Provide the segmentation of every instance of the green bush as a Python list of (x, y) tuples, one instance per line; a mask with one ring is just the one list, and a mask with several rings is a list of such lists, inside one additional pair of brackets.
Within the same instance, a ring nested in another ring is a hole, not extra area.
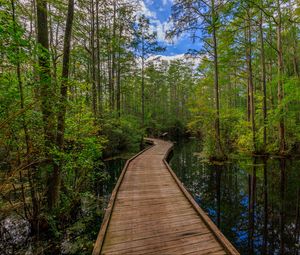
[(107, 138), (108, 142), (104, 151), (104, 156), (106, 157), (118, 154), (118, 153), (126, 151), (134, 151), (138, 150), (142, 140), (144, 133), (140, 128), (139, 120), (132, 116), (124, 116), (119, 119), (117, 118), (109, 118), (105, 119), (104, 124), (102, 127), (102, 134)]

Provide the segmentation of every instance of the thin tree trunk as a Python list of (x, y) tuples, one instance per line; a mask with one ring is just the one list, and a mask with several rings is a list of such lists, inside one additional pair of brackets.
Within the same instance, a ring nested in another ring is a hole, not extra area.
[(55, 36), (55, 44), (54, 42), (53, 27), (52, 20), (51, 9), (49, 5), (50, 18), (49, 16), (49, 25), (50, 29), (49, 34), (50, 38), (49, 39), (49, 43), (51, 54), (51, 58), (53, 67), (52, 76), (52, 83), (53, 81), (56, 86), (58, 84), (57, 75), (57, 64), (58, 56), (57, 51), (58, 39), (59, 21), (56, 27)]
[[(34, 184), (31, 181), (32, 175), (32, 171), (31, 169), (32, 168), (28, 169), (28, 178), (30, 185), (30, 190), (32, 205), (32, 218), (28, 220), (32, 221), (31, 222), (32, 228), (37, 234), (38, 232), (38, 225), (39, 205), (38, 201)], [(20, 51), (19, 45), (17, 45), (17, 50), (16, 67), (18, 84), (20, 97), (20, 109), (24, 111), (24, 99), (23, 84), (21, 74), (21, 65), (19, 57)], [(31, 140), (26, 122), (25, 115), (24, 113), (22, 116), (22, 124), (25, 136), (27, 165), (29, 165), (29, 159), (32, 149)], [(14, 0), (11, 0), (12, 11), (13, 27), (14, 32), (16, 35), (16, 27), (15, 8), (15, 4)]]
[(108, 71), (108, 82), (109, 98), (109, 106), (110, 110), (113, 110), (113, 87), (112, 70), (111, 53), (111, 46), (109, 42), (108, 43), (108, 47), (107, 45), (108, 51), (108, 57), (107, 61)]
[[(295, 25), (294, 21), (292, 21), (291, 28), (292, 33), (293, 47), (293, 63), (294, 75), (299, 78), (300, 78), (299, 68), (298, 55), (298, 47), (297, 32), (297, 28)], [(290, 15), (292, 16), (293, 14), (293, 5), (291, 1), (292, 0), (289, 0)]]
[(90, 12), (91, 10), (91, 36), (90, 40), (91, 50), (91, 57), (92, 57), (91, 61), (91, 65), (92, 83), (92, 108), (95, 119), (97, 116), (97, 99), (96, 80), (96, 71), (95, 51), (95, 19), (94, 0), (92, 0), (91, 3)]
[(100, 53), (100, 36), (99, 17), (99, 0), (96, 0), (96, 40), (96, 44), (97, 62), (97, 77), (98, 103), (98, 110), (100, 115), (102, 112), (102, 104), (103, 106), (102, 99), (102, 92), (101, 76), (101, 72)]
[(121, 81), (121, 44), (120, 46), (121, 41), (122, 31), (123, 27), (121, 25), (120, 27), (119, 33), (118, 50), (118, 59), (117, 76), (117, 109), (119, 119), (121, 115)]
[(267, 100), (266, 81), (266, 72), (265, 53), (264, 44), (263, 25), (263, 13), (261, 10), (260, 15), (260, 21), (259, 25), (260, 37), (261, 57), (261, 72), (262, 78), (261, 76), (262, 81), (263, 101), (263, 151), (267, 150), (266, 149), (267, 137), (267, 127), (266, 129), (267, 121)]
[[(44, 0), (37, 0), (37, 4), (36, 8), (37, 14), (37, 43), (39, 44), (40, 48), (38, 59), (39, 59), (39, 79), (40, 83), (41, 103), (41, 107), (43, 118), (44, 137), (45, 149), (45, 154), (49, 161), (51, 165), (53, 161), (52, 150), (55, 144), (55, 134), (54, 105), (54, 99), (53, 90), (51, 82), (50, 58), (49, 49), (48, 29), (47, 16), (47, 2)], [(47, 193), (48, 207), (52, 209), (53, 202), (52, 191), (51, 193), (52, 186), (53, 174), (51, 171), (48, 175), (47, 188)]]
[[(18, 42), (17, 41), (16, 50), (17, 51), (16, 66), (17, 78), (19, 90), (20, 98), (20, 107), (22, 111), (24, 108), (24, 99), (23, 84), (21, 76), (21, 65), (19, 57), (20, 53), (20, 50)], [(22, 123), (25, 136), (26, 147), (27, 149), (27, 154), (29, 154), (31, 150), (31, 144), (28, 130), (24, 115), (22, 115)], [(15, 5), (14, 0), (11, 0), (12, 12), (13, 25), (13, 29), (15, 34), (17, 33), (16, 28), (15, 8)]]
[[(65, 31), (64, 42), (63, 55), (62, 78), (60, 92), (60, 98), (58, 115), (57, 134), (56, 145), (57, 143), (57, 149), (61, 152), (63, 152), (64, 142), (65, 120), (67, 101), (68, 84), (69, 68), (70, 57), (71, 37), (73, 20), (74, 10), (74, 0), (68, 0), (68, 11), (66, 24)], [(52, 207), (56, 207), (58, 203), (59, 199), (59, 194), (61, 182), (61, 174), (62, 160), (59, 162), (54, 162), (53, 183), (51, 191), (52, 201)]]
[(278, 105), (280, 113), (279, 126), (279, 138), (280, 144), (279, 149), (281, 154), (284, 154), (286, 149), (285, 138), (285, 126), (283, 114), (284, 114), (283, 99), (284, 95), (283, 82), (283, 59), (282, 38), (282, 22), (281, 11), (280, 0), (277, 0), (278, 21), (277, 22), (277, 51), (278, 55), (277, 64), (278, 71), (277, 69), (278, 79)]
[(214, 125), (215, 125), (216, 146), (216, 153), (218, 158), (222, 158), (224, 157), (224, 153), (222, 148), (220, 130), (220, 112), (219, 91), (219, 85), (218, 54), (217, 35), (216, 31), (217, 29), (216, 24), (217, 14), (215, 8), (215, 1), (213, 0), (211, 1), (212, 5), (212, 20), (213, 28), (212, 26), (213, 46), (214, 67), (214, 84), (215, 104), (215, 108), (216, 112), (215, 117), (215, 121)]
[(112, 109), (115, 110), (115, 93), (116, 75), (116, 46), (115, 48), (116, 36), (116, 0), (114, 0), (113, 3), (113, 32), (112, 38), (111, 45), (112, 52), (111, 50), (112, 57), (112, 61), (111, 70), (112, 80), (111, 84), (112, 88)]
[(247, 23), (246, 44), (246, 59), (247, 63), (248, 81), (248, 87), (250, 111), (251, 128), (252, 132), (252, 140), (254, 153), (256, 150), (256, 139), (255, 120), (255, 116), (254, 95), (254, 87), (253, 80), (252, 59), (252, 50), (251, 35), (252, 37), (251, 28), (251, 20), (250, 7), (248, 4), (247, 17)]
[[(145, 92), (144, 75), (144, 53), (143, 54), (142, 59), (142, 77), (141, 90), (142, 112), (142, 126), (144, 126), (145, 120)], [(143, 49), (143, 51), (144, 52), (144, 42), (142, 47)]]

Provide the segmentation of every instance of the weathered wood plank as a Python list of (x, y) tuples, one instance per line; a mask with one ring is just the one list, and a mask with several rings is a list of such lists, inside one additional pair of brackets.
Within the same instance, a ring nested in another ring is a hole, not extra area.
[(150, 139), (155, 145), (144, 151), (128, 161), (122, 172), (112, 196), (94, 248), (93, 255), (106, 254), (208, 254), (239, 254), (196, 203), (182, 185), (165, 160), (165, 159), (172, 147), (172, 143), (156, 139)]

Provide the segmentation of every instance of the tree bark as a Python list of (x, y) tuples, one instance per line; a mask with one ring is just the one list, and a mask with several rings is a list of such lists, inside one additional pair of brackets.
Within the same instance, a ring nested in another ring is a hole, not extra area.
[(247, 64), (248, 80), (248, 92), (250, 111), (249, 110), (250, 116), (251, 125), (252, 137), (253, 149), (255, 153), (256, 151), (256, 138), (255, 119), (255, 115), (254, 94), (253, 74), (252, 65), (252, 50), (251, 35), (252, 37), (251, 28), (251, 20), (250, 7), (248, 4), (247, 15), (247, 23), (246, 44), (246, 60)]
[(113, 31), (111, 43), (111, 52), (112, 56), (111, 58), (112, 62), (111, 67), (111, 74), (112, 82), (111, 80), (112, 92), (112, 110), (115, 110), (115, 93), (116, 75), (116, 46), (115, 48), (116, 40), (116, 31), (117, 27), (116, 22), (116, 0), (113, 0), (113, 28), (112, 26)]
[(217, 33), (217, 29), (216, 25), (217, 15), (215, 8), (215, 1), (213, 0), (211, 1), (212, 5), (212, 27), (213, 47), (214, 71), (214, 84), (215, 104), (215, 109), (216, 111), (214, 124), (215, 128), (216, 146), (216, 153), (218, 158), (224, 158), (224, 153), (222, 148), (220, 130), (220, 115), (219, 84), (219, 79), (218, 54)]
[(118, 47), (118, 58), (117, 75), (117, 108), (118, 116), (120, 119), (121, 113), (121, 42), (122, 32), (123, 28), (121, 24), (119, 30)]
[[(35, 177), (35, 171), (32, 171), (32, 170), (31, 166), (28, 170), (28, 178), (30, 185), (30, 190), (32, 205), (32, 214), (31, 219), (29, 219), (31, 223), (32, 229), (37, 232), (38, 227), (39, 203), (37, 197), (35, 186), (35, 184), (31, 181), (33, 177), (34, 175)], [(20, 52), (20, 48), (18, 42), (17, 43), (16, 48), (17, 53), (16, 64), (17, 77), (20, 97), (20, 108), (23, 112), (24, 108), (24, 95), (23, 84), (21, 74), (21, 61), (19, 56)], [(31, 139), (26, 122), (26, 118), (25, 113), (24, 113), (21, 120), (25, 136), (27, 165), (29, 165), (30, 164), (29, 159), (32, 149)], [(15, 34), (17, 33), (16, 28), (15, 2), (15, 0), (11, 0), (12, 12), (13, 25), (13, 29)], [(23, 178), (20, 178), (20, 182), (21, 180)]]
[(144, 39), (141, 40), (143, 40), (142, 43), (142, 71), (141, 69), (142, 73), (141, 78), (142, 78), (141, 85), (141, 95), (142, 111), (142, 126), (144, 126), (145, 120), (145, 87), (144, 76), (144, 72), (145, 58), (144, 60), (145, 56), (144, 43)]
[[(53, 158), (52, 151), (55, 145), (55, 129), (54, 106), (53, 102), (54, 100), (53, 90), (51, 82), (50, 57), (49, 50), (48, 28), (47, 17), (47, 2), (44, 0), (37, 0), (36, 10), (37, 12), (37, 42), (39, 46), (38, 63), (39, 61), (39, 79), (40, 85), (41, 105), (41, 109), (43, 118), (44, 138), (45, 150), (45, 154), (47, 158), (52, 166)], [(47, 200), (49, 209), (52, 209), (53, 202), (52, 192), (51, 194), (53, 175), (53, 168), (48, 175), (47, 186)]]
[(102, 93), (101, 74), (101, 69), (100, 50), (100, 38), (99, 11), (99, 0), (96, 0), (96, 45), (97, 63), (97, 82), (98, 106), (98, 110), (100, 115), (102, 112), (103, 103), (102, 100)]
[(282, 38), (282, 22), (280, 0), (277, 0), (278, 21), (277, 22), (277, 52), (278, 56), (277, 60), (277, 64), (278, 86), (278, 106), (280, 114), (279, 121), (279, 150), (281, 154), (284, 154), (286, 149), (285, 136), (285, 126), (283, 114), (284, 114), (283, 99), (284, 95), (283, 82), (283, 59)]
[(266, 149), (267, 137), (267, 126), (266, 128), (267, 122), (267, 100), (266, 81), (266, 68), (265, 53), (264, 44), (263, 25), (263, 13), (261, 10), (260, 14), (260, 18), (259, 29), (260, 34), (261, 60), (261, 77), (262, 81), (263, 101), (263, 151), (267, 150)]
[(91, 3), (90, 9), (91, 13), (91, 36), (90, 40), (91, 52), (91, 64), (92, 84), (92, 109), (95, 119), (97, 116), (97, 99), (96, 80), (96, 66), (95, 47), (95, 15), (94, 4), (94, 0), (92, 0)]
[(51, 75), (50, 64), (49, 45), (48, 34), (47, 11), (47, 2), (44, 0), (37, 0), (37, 41), (40, 47), (39, 52), (39, 76), (41, 88), (40, 87), (42, 103), (41, 107), (43, 116), (44, 127), (45, 141), (46, 149), (50, 149), (52, 147), (54, 140), (54, 126), (53, 103), (53, 89), (51, 86)]
[[(72, 28), (74, 12), (74, 0), (68, 0), (68, 11), (64, 37), (63, 60), (62, 73), (61, 80), (60, 97), (57, 126), (57, 133), (56, 142), (57, 148), (62, 154), (64, 145), (65, 120), (67, 102), (68, 82), (70, 57), (71, 39)], [(62, 161), (60, 158), (59, 162), (54, 162), (53, 170), (53, 177), (51, 190), (49, 190), (51, 197), (52, 197), (51, 202), (51, 206), (52, 208), (56, 207), (59, 201), (59, 194), (61, 182), (61, 173)]]

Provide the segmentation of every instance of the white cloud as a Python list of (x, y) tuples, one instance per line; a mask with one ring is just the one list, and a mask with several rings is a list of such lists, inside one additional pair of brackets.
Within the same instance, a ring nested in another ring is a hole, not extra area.
[(144, 15), (148, 18), (152, 18), (156, 19), (157, 18), (156, 13), (150, 10), (146, 5), (144, 1), (139, 1), (139, 5), (140, 9), (138, 10), (138, 14), (140, 15)]
[[(152, 31), (157, 33), (157, 38), (159, 42), (170, 43), (170, 42), (166, 40), (165, 36), (167, 31), (171, 28), (171, 24), (167, 21), (160, 21), (157, 17), (156, 13), (155, 12), (150, 10), (147, 6), (151, 5), (153, 2), (153, 0), (141, 0), (139, 1), (140, 9), (138, 12), (139, 15), (144, 15), (148, 18), (150, 19), (150, 27)], [(163, 6), (167, 5), (168, 2), (172, 4), (173, 0), (161, 0), (162, 5), (159, 9), (158, 11), (163, 10)]]
[(150, 57), (149, 57), (147, 61), (158, 60), (162, 60), (170, 62), (170, 61), (175, 60), (181, 59), (185, 59), (185, 55), (183, 54), (179, 54), (171, 56), (159, 55), (154, 55)]
[(160, 55), (154, 55), (150, 56), (147, 60), (147, 63), (161, 64), (159, 63), (163, 62), (167, 62), (169, 65), (171, 61), (177, 60), (181, 60), (184, 62), (189, 64), (194, 67), (198, 66), (201, 62), (204, 56), (203, 55), (195, 57), (185, 54), (177, 54), (175, 55), (170, 56)]
[[(166, 66), (170, 65), (171, 61), (174, 61), (179, 60), (186, 64), (194, 69), (200, 64), (204, 56), (204, 55), (199, 56), (195, 57), (185, 54), (175, 54), (170, 56), (155, 54), (150, 56), (146, 59), (146, 65), (148, 65), (148, 66), (152, 64), (156, 67), (160, 67), (162, 64), (166, 64)], [(141, 67), (141, 59), (139, 58), (137, 59), (136, 59), (138, 66)]]
[(153, 19), (152, 22), (152, 30), (157, 32), (157, 38), (159, 42), (163, 42), (168, 43), (168, 42), (165, 38), (166, 32), (170, 29), (171, 25), (168, 21), (162, 22), (161, 21), (157, 19)]
[(176, 54), (171, 56), (159, 55), (154, 55), (148, 58), (147, 61), (147, 62), (154, 61), (165, 61), (169, 62), (175, 60), (182, 60), (186, 62), (190, 63), (194, 65), (199, 65), (204, 56), (205, 55), (201, 55), (196, 57), (186, 54)]

